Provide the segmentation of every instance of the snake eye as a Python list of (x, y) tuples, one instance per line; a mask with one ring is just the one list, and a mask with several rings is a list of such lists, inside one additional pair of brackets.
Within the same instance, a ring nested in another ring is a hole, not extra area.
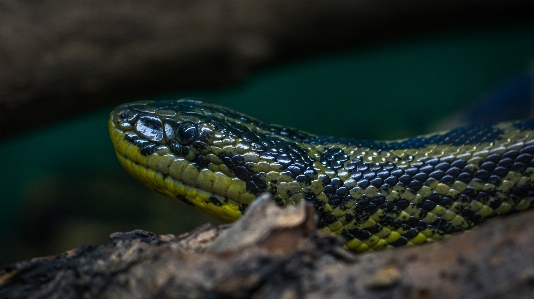
[(180, 124), (180, 125), (176, 133), (177, 135), (177, 140), (183, 145), (190, 145), (198, 136), (198, 131), (197, 126), (193, 123), (189, 121), (185, 121)]
[(161, 120), (159, 118), (151, 116), (141, 116), (136, 123), (135, 128), (138, 134), (149, 140), (153, 142), (158, 142), (162, 140), (164, 135), (162, 124)]

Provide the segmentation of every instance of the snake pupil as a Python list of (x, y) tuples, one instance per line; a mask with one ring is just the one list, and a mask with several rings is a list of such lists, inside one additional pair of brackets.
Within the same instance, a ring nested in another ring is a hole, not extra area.
[(177, 131), (177, 138), (179, 142), (183, 145), (190, 145), (196, 139), (198, 135), (198, 131), (196, 125), (193, 123), (189, 121), (185, 121), (180, 124), (180, 125)]

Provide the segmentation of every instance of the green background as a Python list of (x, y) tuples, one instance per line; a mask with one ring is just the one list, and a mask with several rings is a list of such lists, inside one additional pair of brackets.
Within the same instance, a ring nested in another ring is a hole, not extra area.
[[(534, 54), (534, 27), (496, 28), (466, 32), (446, 33), (399, 40), (311, 57), (269, 67), (255, 73), (242, 83), (222, 89), (179, 91), (170, 95), (154, 95), (154, 99), (197, 97), (236, 109), (266, 121), (299, 128), (316, 134), (371, 139), (399, 138), (428, 132), (445, 121), (451, 113), (462, 110), (489, 90), (532, 65)], [(160, 234), (180, 234), (204, 222), (219, 223), (212, 218), (176, 201), (167, 199), (136, 182), (123, 171), (117, 161), (107, 132), (107, 118), (114, 105), (100, 111), (2, 141), (0, 145), (1, 168), (0, 173), (0, 235), (3, 245), (0, 250), (0, 264), (65, 251), (81, 244), (103, 245), (112, 232), (141, 228)]]

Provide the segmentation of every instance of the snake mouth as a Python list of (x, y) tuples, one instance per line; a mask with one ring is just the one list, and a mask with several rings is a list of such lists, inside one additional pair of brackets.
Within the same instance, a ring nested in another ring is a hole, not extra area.
[[(151, 114), (146, 110), (142, 113), (124, 105), (118, 107), (112, 113), (108, 124), (111, 137), (119, 162), (129, 174), (147, 186), (162, 194), (172, 197), (203, 211), (225, 222), (231, 222), (237, 220), (256, 195), (247, 191), (246, 183), (233, 175), (216, 155), (205, 150), (210, 143), (205, 142), (207, 138), (200, 139), (202, 133), (209, 136), (210, 130), (201, 123), (190, 117), (178, 124), (158, 115)], [(167, 129), (172, 125), (173, 129)], [(180, 155), (175, 154), (178, 150)]]
[(164, 195), (172, 197), (181, 201), (213, 216), (227, 223), (232, 222), (241, 217), (244, 209), (242, 204), (228, 199), (214, 193), (204, 191), (200, 188), (191, 186), (173, 178), (169, 175), (165, 175), (150, 168), (142, 165), (116, 151), (119, 162), (129, 174), (150, 188)]

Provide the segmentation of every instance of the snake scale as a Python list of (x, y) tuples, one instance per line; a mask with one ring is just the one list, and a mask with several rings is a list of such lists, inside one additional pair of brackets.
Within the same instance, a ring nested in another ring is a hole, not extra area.
[(319, 218), (318, 228), (340, 235), (345, 239), (345, 248), (355, 252), (414, 245), (442, 239), (454, 232), (466, 230), (491, 217), (531, 208), (534, 198), (534, 120), (457, 128), (450, 131), (394, 141), (371, 141), (318, 136), (282, 126), (269, 124), (227, 108), (192, 99), (170, 101), (129, 103), (119, 106), (111, 114), (109, 122), (110, 135), (120, 163), (133, 176), (154, 190), (182, 201), (227, 222), (238, 219), (257, 195), (269, 191), (278, 205), (295, 204), (303, 200), (313, 203)]

